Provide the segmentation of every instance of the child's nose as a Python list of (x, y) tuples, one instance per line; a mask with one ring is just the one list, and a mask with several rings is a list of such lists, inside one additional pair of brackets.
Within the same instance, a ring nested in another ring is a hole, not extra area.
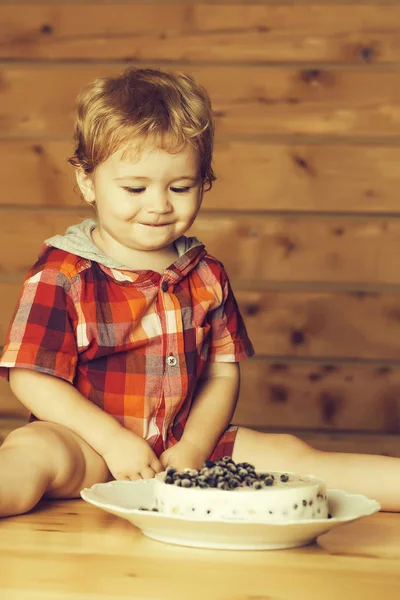
[(160, 214), (163, 214), (171, 211), (171, 204), (169, 200), (168, 194), (164, 192), (160, 192), (158, 193), (154, 193), (149, 200), (148, 209), (149, 212)]

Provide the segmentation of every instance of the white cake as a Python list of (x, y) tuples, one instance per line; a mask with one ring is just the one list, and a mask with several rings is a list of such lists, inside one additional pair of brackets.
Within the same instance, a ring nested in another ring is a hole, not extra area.
[[(328, 518), (328, 508), (326, 486), (324, 482), (310, 475), (302, 476), (291, 473), (269, 472), (269, 485), (257, 490), (242, 483), (233, 489), (219, 489), (215, 487), (198, 487), (195, 476), (192, 476), (192, 487), (185, 487), (165, 482), (167, 472), (157, 474), (155, 485), (155, 500), (157, 510), (165, 514), (199, 519), (228, 519), (270, 522), (281, 522), (297, 520), (322, 519)], [(265, 475), (257, 472), (257, 476), (262, 476), (266, 482)]]

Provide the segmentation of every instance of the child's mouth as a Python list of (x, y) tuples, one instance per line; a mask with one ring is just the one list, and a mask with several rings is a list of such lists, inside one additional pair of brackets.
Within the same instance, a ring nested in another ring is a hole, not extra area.
[(144, 226), (157, 228), (158, 227), (163, 227), (169, 225), (169, 223), (158, 224), (140, 223), (138, 223)]

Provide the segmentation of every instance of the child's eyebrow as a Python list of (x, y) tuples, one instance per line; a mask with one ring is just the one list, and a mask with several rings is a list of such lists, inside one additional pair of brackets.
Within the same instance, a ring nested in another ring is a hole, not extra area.
[[(142, 180), (151, 181), (151, 178), (150, 178), (143, 176), (126, 175), (126, 176), (115, 178), (114, 180), (118, 181), (121, 180), (137, 180), (135, 179)], [(185, 176), (176, 177), (173, 181), (184, 180), (186, 180), (197, 181), (199, 177), (183, 175)]]

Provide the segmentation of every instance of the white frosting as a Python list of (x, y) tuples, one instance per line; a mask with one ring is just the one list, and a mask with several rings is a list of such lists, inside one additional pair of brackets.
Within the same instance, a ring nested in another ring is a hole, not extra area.
[(233, 519), (269, 522), (281, 522), (297, 520), (324, 519), (328, 518), (328, 509), (326, 489), (325, 483), (311, 476), (300, 476), (289, 472), (289, 482), (280, 482), (280, 472), (272, 472), (275, 478), (275, 485), (258, 490), (246, 488), (238, 488), (231, 490), (222, 490), (214, 488), (186, 488), (164, 483), (165, 472), (156, 475), (155, 492), (156, 506), (160, 512), (198, 519)]

